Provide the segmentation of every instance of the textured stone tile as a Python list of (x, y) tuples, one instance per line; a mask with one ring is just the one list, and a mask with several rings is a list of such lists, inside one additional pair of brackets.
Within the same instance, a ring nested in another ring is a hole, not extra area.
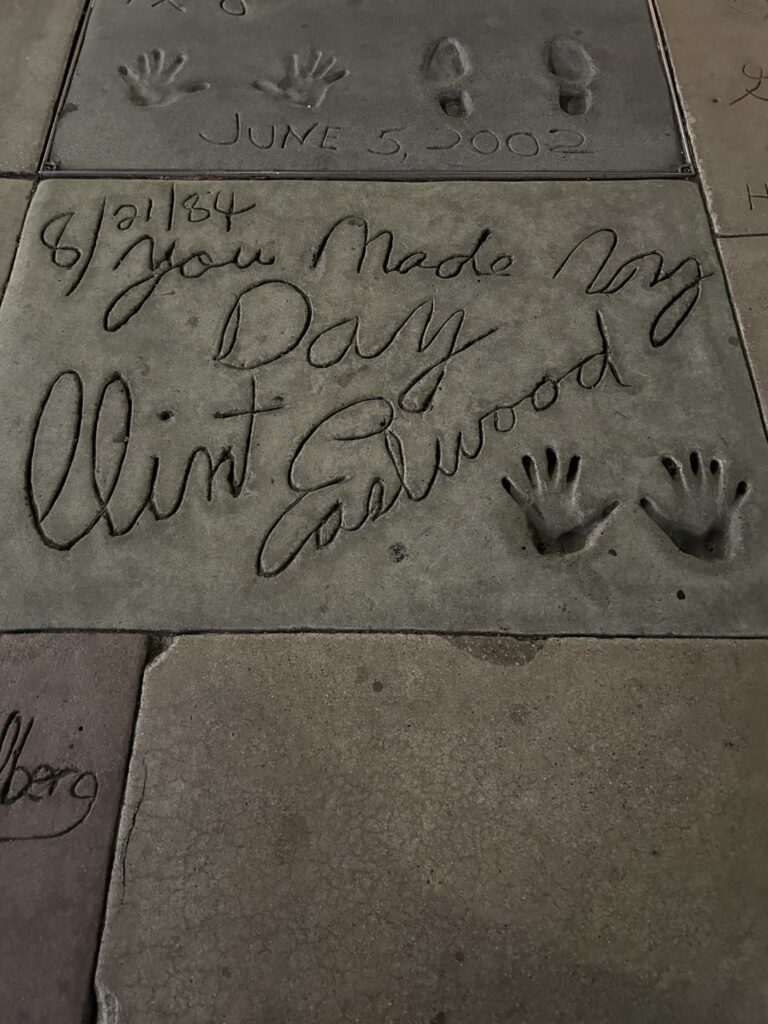
[(130, 1024), (250, 1024), (254, 1021), (354, 1021), (561, 1024), (721, 1024), (754, 1024), (764, 1016), (768, 953), (765, 795), (768, 787), (766, 643), (751, 641), (615, 641), (305, 635), (182, 638), (147, 672), (97, 974), (104, 1008)]
[(58, 97), (76, 30), (84, 5), (84, 0), (4, 0), (0, 6), (0, 148), (0, 172), (34, 172), (37, 168)]
[(768, 262), (768, 237), (756, 237), (720, 240), (720, 248), (753, 373), (764, 416), (768, 419), (768, 304), (765, 297), (763, 284), (765, 269)]
[(768, 121), (768, 64), (765, 57), (768, 44), (768, 2), (764, 0), (698, 0), (694, 7), (686, 0), (658, 0), (664, 29), (698, 165), (717, 233), (730, 234), (768, 232), (768, 156), (764, 142)]
[(0, 298), (1, 300), (12, 265), (21, 229), (33, 187), (30, 181), (0, 178)]
[(512, 6), (504, 0), (483, 0), (481, 10), (462, 0), (323, 0), (96, 0), (66, 105), (70, 111), (60, 123), (50, 159), (63, 170), (205, 172), (216, 171), (407, 177), (422, 174), (525, 177), (549, 172), (559, 176), (677, 174), (686, 162), (646, 0), (529, 0)]
[(0, 875), (0, 1019), (6, 1024), (83, 1024), (92, 995), (91, 986), (119, 811), (146, 642), (141, 636), (57, 635), (0, 636)]
[(763, 635), (768, 621), (764, 528), (768, 488), (765, 435), (697, 187), (684, 182), (464, 184), (125, 182), (44, 182), (37, 191), (0, 319), (0, 429), (9, 441), (0, 452), (0, 508), (6, 541), (0, 553), (0, 625), (7, 627), (114, 627), (156, 630), (326, 628), (547, 633)]

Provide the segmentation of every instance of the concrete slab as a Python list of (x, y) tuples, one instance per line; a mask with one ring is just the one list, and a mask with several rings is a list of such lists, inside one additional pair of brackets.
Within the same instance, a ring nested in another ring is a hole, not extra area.
[(32, 182), (19, 179), (0, 178), (0, 302), (11, 269), (23, 222), (33, 187)]
[(37, 170), (59, 93), (78, 24), (85, 5), (84, 0), (4, 0), (0, 8), (0, 162), (1, 172), (31, 173)]
[(105, 902), (105, 898), (146, 643), (141, 636), (59, 635), (1, 636), (0, 643), (0, 870), (3, 880), (0, 903), (0, 1020), (12, 1024), (84, 1024), (92, 999), (92, 979)]
[(768, 308), (762, 283), (766, 265), (768, 265), (768, 237), (754, 237), (720, 240), (720, 247), (735, 306), (765, 419), (768, 419)]
[(465, 184), (126, 182), (43, 182), (36, 194), (0, 320), (1, 432), (8, 440), (0, 453), (0, 511), (6, 534), (0, 557), (0, 623), (4, 628), (333, 629), (625, 634), (763, 635), (768, 625), (765, 530), (768, 484), (765, 435), (697, 187), (684, 182)]
[(765, 792), (768, 785), (766, 642), (618, 641), (306, 636), (181, 638), (147, 673), (97, 975), (106, 1020), (160, 1024), (250, 1024), (254, 1021), (371, 1021), (479, 1024), (527, 1023), (721, 1024), (753, 1024), (763, 1015), (768, 954)]
[(646, 0), (527, 0), (511, 9), (506, 0), (484, 0), (481, 11), (461, 0), (416, 0), (328, 0), (320, 5), (312, 0), (96, 0), (50, 158), (55, 168), (104, 172), (222, 172), (403, 177), (423, 175), (492, 176), (676, 175), (686, 162)]
[(698, 0), (693, 11), (687, 0), (657, 0), (697, 162), (709, 202), (715, 230), (722, 235), (768, 232), (768, 147), (765, 142), (768, 117), (768, 68), (765, 55), (768, 44), (768, 4), (763, 0)]

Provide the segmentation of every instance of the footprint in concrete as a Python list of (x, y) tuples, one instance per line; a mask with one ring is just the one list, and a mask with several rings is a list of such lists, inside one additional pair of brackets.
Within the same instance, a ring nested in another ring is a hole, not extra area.
[(699, 451), (694, 450), (688, 456), (687, 465), (681, 460), (669, 455), (661, 456), (660, 461), (673, 483), (674, 497), (674, 509), (665, 511), (650, 497), (641, 498), (640, 505), (655, 525), (667, 535), (680, 551), (691, 556), (707, 560), (720, 560), (732, 553), (737, 525), (736, 511), (749, 493), (749, 484), (741, 479), (734, 488), (727, 485), (725, 461), (717, 457), (706, 461)]
[(593, 96), (590, 86), (597, 74), (597, 66), (582, 43), (571, 36), (559, 35), (552, 39), (549, 46), (548, 63), (550, 73), (554, 75), (557, 80), (559, 88), (559, 103), (562, 110), (569, 115), (583, 115), (591, 108)]
[(127, 83), (131, 101), (138, 106), (149, 107), (166, 106), (178, 101), (188, 94), (209, 89), (209, 83), (201, 80), (180, 83), (175, 81), (188, 60), (185, 54), (180, 54), (170, 61), (166, 59), (165, 52), (161, 49), (154, 49), (148, 53), (143, 53), (138, 56), (135, 68), (120, 66), (118, 70)]
[(581, 461), (579, 454), (563, 460), (553, 447), (547, 447), (545, 463), (540, 466), (530, 454), (524, 455), (521, 460), (527, 483), (521, 487), (509, 477), (501, 477), (502, 486), (524, 512), (529, 530), (537, 550), (543, 555), (564, 555), (581, 551), (596, 534), (619, 505), (618, 501), (611, 501), (596, 511), (585, 513), (578, 498)]
[(443, 37), (433, 42), (427, 49), (422, 66), (422, 76), (425, 81), (436, 87), (436, 100), (447, 117), (458, 118), (466, 116), (472, 111), (473, 106), (470, 94), (460, 83), (470, 74), (472, 67), (468, 53), (460, 41), (452, 37)]

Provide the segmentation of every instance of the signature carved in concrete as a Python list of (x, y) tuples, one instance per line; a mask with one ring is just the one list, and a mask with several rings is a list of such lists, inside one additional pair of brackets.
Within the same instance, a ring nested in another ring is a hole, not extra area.
[(67, 765), (58, 767), (43, 761), (35, 763), (28, 759), (27, 750), (35, 725), (35, 717), (26, 718), (17, 710), (7, 715), (0, 728), (0, 843), (14, 841), (48, 839), (66, 835), (82, 824), (91, 812), (98, 793), (98, 779), (95, 773)]
[[(525, 344), (506, 316), (486, 313), (483, 303), (463, 304), (450, 299), (456, 285), (513, 289), (517, 258), (498, 241), (491, 225), (479, 223), (456, 240), (407, 241), (401, 227), (350, 213), (335, 218), (310, 238), (290, 269), (281, 258), (279, 243), (259, 237), (259, 219), (246, 232), (239, 228), (258, 208), (224, 187), (205, 200), (197, 189), (171, 184), (166, 203), (103, 205), (90, 237), (72, 245), (73, 213), (58, 213), (43, 225), (39, 239), (54, 265), (72, 276), (70, 294), (89, 283), (111, 224), (117, 236), (109, 262), (120, 281), (99, 290), (101, 329), (112, 338), (134, 325), (145, 331), (179, 287), (202, 287), (205, 280), (225, 282), (229, 297), (216, 317), (207, 359), (231, 381), (229, 397), (211, 408), (211, 429), (227, 430), (227, 443), (202, 442), (170, 459), (146, 435), (148, 411), (141, 378), (116, 371), (98, 378), (70, 365), (59, 371), (39, 397), (28, 454), (27, 501), (38, 536), (51, 550), (70, 551), (94, 533), (124, 539), (148, 523), (172, 520), (201, 488), (206, 501), (248, 501), (253, 473), (267, 472), (259, 439), (270, 423), (297, 416), (302, 425), (270, 457), (269, 476), (281, 481), (289, 499), (273, 510), (255, 543), (255, 568), (260, 577), (278, 577), (303, 555), (331, 545), (407, 504), (423, 502), (488, 450), (490, 436), (513, 432), (519, 419), (540, 416), (569, 396), (631, 392), (631, 353), (661, 351), (673, 340), (698, 304), (705, 275), (696, 256), (667, 263), (658, 250), (635, 252), (612, 227), (581, 234), (546, 271), (570, 303), (590, 301), (595, 311), (582, 332), (564, 337), (545, 354)], [(581, 459), (549, 449), (543, 462), (525, 454), (523, 482), (505, 477), (506, 492), (521, 506), (541, 553), (571, 553), (585, 547), (616, 508), (616, 495), (594, 508), (583, 508), (578, 490)], [(175, 401), (158, 406), (148, 419), (164, 436), (180, 418)], [(204, 246), (190, 234), (166, 234), (180, 218), (189, 225), (206, 224), (214, 229)], [(367, 288), (371, 276), (396, 296), (373, 313)], [(328, 305), (326, 282), (340, 274), (345, 284)], [(163, 217), (161, 234), (145, 225)], [(298, 391), (291, 381), (298, 372), (306, 381)], [(149, 456), (151, 473), (139, 468)]]

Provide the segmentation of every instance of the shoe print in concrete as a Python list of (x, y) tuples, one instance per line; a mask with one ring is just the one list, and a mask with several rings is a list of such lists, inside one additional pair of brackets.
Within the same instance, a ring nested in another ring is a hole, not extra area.
[(302, 636), (181, 638), (147, 673), (97, 975), (102, 1005), (125, 1024), (250, 1024), (254, 1021), (375, 1021), (483, 1024), (619, 1021), (629, 1024), (721, 1024), (752, 1024), (762, 1018), (768, 957), (765, 788), (768, 781), (766, 667), (768, 644), (754, 641), (616, 641), (306, 635)]
[(7, 628), (62, 627), (167, 629), (401, 629), (529, 633), (763, 635), (768, 624), (765, 531), (768, 471), (765, 433), (697, 186), (682, 182), (465, 184), (128, 182), (54, 181), (38, 187), (0, 321), (1, 431), (9, 441), (0, 454), (0, 509), (6, 532), (0, 555), (0, 623)]
[(512, 6), (504, 0), (484, 0), (481, 12), (459, 0), (357, 0), (289, 0), (277, 4), (243, 0), (96, 0), (49, 159), (53, 169), (107, 172), (216, 172), (408, 178), (422, 174), (467, 177), (678, 175), (688, 164), (646, 0), (531, 0)]
[(3, 880), (0, 898), (0, 1021), (15, 1024), (79, 1024), (92, 1019), (92, 979), (103, 916), (109, 871), (146, 648), (146, 639), (136, 636), (32, 634), (0, 637), (0, 870)]

